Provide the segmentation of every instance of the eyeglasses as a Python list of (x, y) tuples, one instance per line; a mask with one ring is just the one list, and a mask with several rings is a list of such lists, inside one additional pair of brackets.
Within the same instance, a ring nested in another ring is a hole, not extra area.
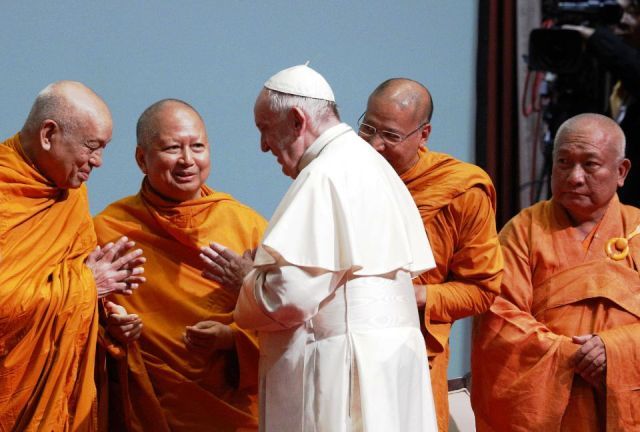
[(405, 135), (402, 135), (392, 131), (384, 130), (379, 131), (378, 129), (366, 123), (363, 123), (362, 120), (366, 113), (365, 111), (358, 119), (358, 130), (360, 136), (366, 139), (371, 138), (377, 134), (386, 144), (393, 146), (398, 145), (417, 132), (430, 122), (427, 120), (420, 124), (417, 128)]

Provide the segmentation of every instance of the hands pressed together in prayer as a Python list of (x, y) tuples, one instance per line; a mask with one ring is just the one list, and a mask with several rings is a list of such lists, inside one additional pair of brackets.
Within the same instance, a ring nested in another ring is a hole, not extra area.
[(116, 243), (108, 243), (102, 247), (97, 246), (95, 250), (87, 257), (86, 264), (91, 270), (93, 274), (98, 292), (98, 298), (102, 298), (112, 293), (119, 293), (129, 295), (146, 279), (141, 275), (144, 271), (142, 265), (145, 261), (141, 249), (132, 250), (136, 243), (128, 240), (128, 238), (123, 236)]
[(105, 302), (105, 308), (107, 312), (106, 328), (110, 335), (111, 335), (122, 344), (126, 345), (138, 339), (141, 334), (143, 325), (141, 319), (135, 314), (128, 314), (125, 308), (110, 301)]
[(575, 370), (582, 378), (598, 390), (603, 391), (606, 385), (606, 352), (604, 344), (601, 338), (593, 333), (587, 335), (575, 336), (571, 339), (575, 343), (581, 345), (580, 349), (574, 354), (572, 359)]
[(213, 321), (202, 321), (192, 326), (187, 326), (183, 337), (186, 347), (190, 350), (198, 352), (207, 355), (219, 350), (230, 350), (235, 348), (235, 340), (233, 330), (228, 326), (219, 322)]
[(205, 265), (202, 275), (206, 278), (215, 281), (224, 287), (232, 290), (236, 293), (240, 291), (244, 277), (251, 271), (253, 264), (254, 251), (247, 250), (240, 256), (232, 250), (212, 241), (209, 247), (202, 247), (200, 257)]

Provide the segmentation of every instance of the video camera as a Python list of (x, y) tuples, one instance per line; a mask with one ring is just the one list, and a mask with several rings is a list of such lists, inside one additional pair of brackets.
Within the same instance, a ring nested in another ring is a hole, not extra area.
[[(558, 128), (566, 119), (583, 112), (605, 113), (608, 108), (608, 98), (611, 86), (611, 77), (602, 64), (585, 50), (586, 44), (579, 30), (562, 29), (562, 25), (577, 25), (593, 28), (618, 24), (623, 16), (623, 10), (616, 0), (575, 0), (571, 1), (541, 0), (543, 21), (540, 28), (532, 30), (529, 37), (529, 51), (526, 59), (529, 70), (526, 82), (529, 83), (529, 77), (533, 74), (531, 93), (536, 95), (539, 104), (536, 110), (542, 123), (542, 151), (544, 162), (538, 178), (533, 181), (532, 198), (536, 201), (542, 198), (542, 193), (545, 187), (548, 195), (551, 189), (549, 184), (552, 164), (553, 141)], [(525, 87), (524, 95), (528, 93), (529, 88)]]
[(568, 1), (544, 0), (542, 6), (543, 14), (548, 17), (557, 19), (559, 24), (576, 24), (592, 26), (615, 24), (619, 22), (623, 14), (622, 6), (615, 0), (578, 0)]
[(552, 25), (548, 28), (535, 29), (530, 33), (529, 42), (529, 52), (528, 65), (531, 70), (546, 71), (561, 74), (577, 73), (584, 65), (585, 60), (583, 39), (577, 31), (559, 28), (564, 24), (581, 25), (594, 28), (599, 26), (612, 25), (619, 22), (623, 14), (623, 10), (616, 0), (575, 0), (571, 1), (543, 0), (542, 9), (544, 21)]

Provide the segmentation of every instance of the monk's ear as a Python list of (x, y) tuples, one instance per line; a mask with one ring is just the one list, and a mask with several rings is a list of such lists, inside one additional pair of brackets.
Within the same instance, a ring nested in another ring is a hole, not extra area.
[(60, 134), (61, 130), (58, 124), (53, 120), (49, 119), (45, 119), (42, 123), (40, 127), (40, 132), (39, 136), (40, 140), (40, 144), (43, 150), (50, 151), (52, 146), (52, 142), (56, 139), (56, 135)]
[(431, 132), (431, 125), (432, 124), (428, 123), (422, 127), (420, 134), (421, 138), (423, 142), (423, 145), (426, 145)]
[(617, 174), (618, 172), (618, 179), (617, 186), (621, 188), (624, 184), (626, 178), (631, 167), (631, 162), (629, 159), (625, 158), (618, 164)]
[(147, 173), (147, 168), (145, 159), (144, 154), (144, 150), (140, 145), (136, 146), (135, 157), (137, 163), (142, 172), (146, 175)]

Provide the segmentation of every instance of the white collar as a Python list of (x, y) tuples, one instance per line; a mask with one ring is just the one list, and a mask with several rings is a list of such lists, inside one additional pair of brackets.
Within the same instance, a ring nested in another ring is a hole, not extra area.
[(331, 127), (323, 132), (304, 152), (298, 164), (298, 172), (301, 171), (314, 160), (329, 143), (344, 134), (352, 130), (350, 126), (345, 123), (341, 123)]

